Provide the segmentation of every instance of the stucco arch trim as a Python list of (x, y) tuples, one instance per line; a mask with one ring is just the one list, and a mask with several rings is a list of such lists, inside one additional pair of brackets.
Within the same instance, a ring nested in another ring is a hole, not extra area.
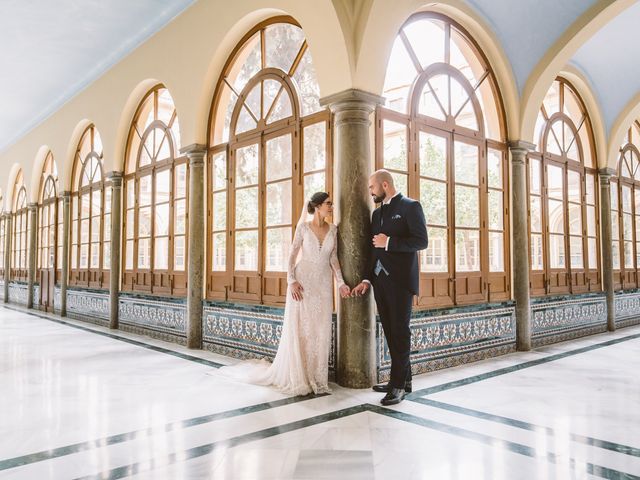
[(607, 148), (607, 162), (606, 167), (617, 170), (620, 153), (620, 147), (623, 141), (623, 137), (636, 119), (640, 118), (640, 90), (628, 103), (615, 120), (610, 131), (609, 142)]
[(6, 193), (5, 204), (7, 213), (13, 211), (14, 197), (14, 185), (18, 176), (22, 170), (22, 167), (18, 163), (14, 163), (11, 168), (9, 173), (5, 191)]

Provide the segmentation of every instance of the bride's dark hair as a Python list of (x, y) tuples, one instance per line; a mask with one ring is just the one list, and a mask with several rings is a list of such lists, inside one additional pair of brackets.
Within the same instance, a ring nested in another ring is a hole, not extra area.
[(313, 215), (316, 208), (323, 204), (325, 200), (329, 199), (329, 194), (325, 192), (316, 192), (311, 198), (307, 204), (307, 210), (309, 214)]

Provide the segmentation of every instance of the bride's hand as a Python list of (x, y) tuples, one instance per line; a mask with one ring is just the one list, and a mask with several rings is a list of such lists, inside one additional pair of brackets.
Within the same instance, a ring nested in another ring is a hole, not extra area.
[(348, 285), (344, 284), (346, 285), (342, 285), (339, 289), (339, 292), (342, 298), (346, 298), (350, 296), (351, 291)]
[(295, 282), (290, 285), (291, 293), (293, 299), (297, 301), (301, 301), (303, 297), (302, 295), (303, 289), (303, 288), (299, 282)]
[(360, 296), (366, 294), (370, 286), (367, 282), (361, 282), (351, 290), (351, 296)]

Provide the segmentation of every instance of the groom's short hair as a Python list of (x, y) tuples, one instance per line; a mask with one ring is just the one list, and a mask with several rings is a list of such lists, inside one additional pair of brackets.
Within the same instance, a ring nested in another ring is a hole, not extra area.
[(394, 187), (394, 182), (393, 178), (391, 174), (388, 170), (384, 169), (379, 169), (372, 174), (373, 178), (381, 183), (386, 182), (390, 185), (388, 186)]

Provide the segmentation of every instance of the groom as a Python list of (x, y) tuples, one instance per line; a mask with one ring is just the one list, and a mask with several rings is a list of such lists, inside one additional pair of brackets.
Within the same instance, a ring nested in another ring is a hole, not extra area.
[(425, 219), (422, 207), (418, 201), (409, 198), (396, 191), (391, 174), (385, 170), (378, 170), (369, 177), (369, 191), (375, 203), (382, 203), (373, 213), (371, 227), (373, 236), (369, 270), (365, 279), (352, 290), (352, 295), (365, 295), (372, 285), (378, 311), (391, 357), (391, 372), (389, 384), (374, 385), (373, 390), (379, 392), (387, 392), (381, 402), (384, 406), (402, 402), (405, 392), (411, 392), (411, 378), (410, 349), (411, 339), (410, 324), (413, 296), (418, 294), (419, 284), (419, 268), (417, 251), (427, 248), (428, 240)]

